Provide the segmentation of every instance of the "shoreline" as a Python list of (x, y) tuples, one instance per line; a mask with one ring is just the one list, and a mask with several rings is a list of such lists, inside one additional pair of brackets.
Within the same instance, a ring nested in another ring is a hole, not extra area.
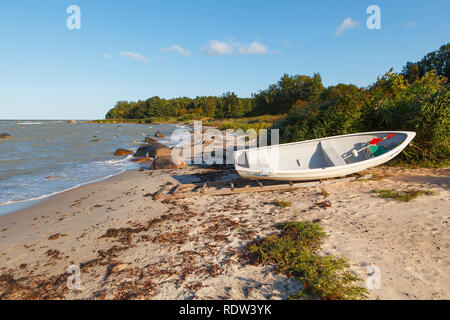
[[(131, 162), (132, 157), (121, 157), (113, 156), (114, 148), (111, 152), (111, 158), (103, 162), (125, 161), (126, 166), (113, 173), (109, 172), (105, 172), (105, 175), (100, 177), (94, 174), (87, 178), (85, 182), (74, 181), (74, 185), (69, 184), (61, 186), (63, 188), (54, 188), (44, 191), (47, 194), (40, 194), (40, 191), (36, 194), (28, 194), (20, 200), (10, 200), (0, 203), (0, 216), (7, 214), (32, 206), (53, 196), (78, 187), (88, 184), (93, 183), (107, 179), (115, 175), (120, 174), (128, 170), (135, 170), (139, 168), (139, 164)], [(182, 126), (179, 124), (166, 124), (170, 126), (175, 130), (181, 128), (188, 129), (188, 126)], [(157, 140), (162, 140), (161, 143), (171, 148), (172, 144), (164, 138)], [(140, 145), (133, 145), (133, 147), (128, 149), (136, 151), (139, 146)], [(66, 121), (64, 120), (47, 120), (50, 121)], [(76, 123), (78, 124), (83, 123), (88, 123), (85, 121)], [(98, 160), (93, 160), (92, 164)], [(49, 174), (50, 177), (55, 174)], [(138, 139), (143, 137), (137, 137)], [(142, 141), (141, 143), (146, 143)]]
[[(80, 193), (84, 193), (86, 189), (94, 189), (103, 185), (103, 183), (107, 185), (114, 182), (114, 178), (122, 175), (126, 178), (128, 172), (136, 172), (140, 169), (130, 169), (101, 179), (97, 181), (88, 182), (84, 184), (80, 185), (46, 196), (42, 199), (36, 199), (24, 200), (24, 202), (30, 201), (31, 202), (36, 202), (23, 208), (7, 213), (0, 215), (0, 224), (4, 220), (8, 220), (13, 219), (12, 216), (18, 217), (19, 215), (37, 211), (41, 212), (43, 210), (54, 206), (59, 204), (64, 201), (64, 198), (72, 198)], [(9, 219), (2, 219), (7, 216)]]
[[(27, 209), (46, 201), (50, 200), (54, 197), (65, 193), (72, 190), (91, 184), (107, 180), (114, 177), (125, 173), (129, 171), (134, 171), (141, 170), (145, 167), (141, 166), (138, 168), (125, 169), (120, 172), (103, 177), (97, 178), (93, 180), (80, 184), (68, 188), (63, 190), (54, 192), (50, 194), (40, 196), (40, 197), (23, 200), (8, 202), (0, 204), (0, 216), (11, 214), (20, 211)], [(188, 132), (191, 127), (191, 125), (187, 122), (169, 123), (171, 122), (163, 122), (154, 124), (163, 124), (172, 125), (186, 129)], [(86, 120), (82, 121), (77, 119), (78, 123), (102, 123), (101, 120)], [(194, 140), (191, 132), (191, 140), (185, 141), (183, 145), (178, 145), (178, 148), (182, 149), (184, 145), (189, 144)], [(164, 143), (164, 141), (159, 141), (167, 138), (155, 138), (158, 142), (170, 148), (173, 146)], [(201, 125), (203, 130), (208, 129), (218, 129), (217, 127), (209, 126), (205, 126)], [(141, 123), (127, 122), (120, 122), (125, 123), (139, 124)], [(66, 121), (64, 120), (57, 120), (60, 121)], [(131, 160), (131, 158), (127, 160)]]
[(102, 181), (107, 180), (113, 177), (124, 173), (127, 171), (139, 170), (137, 169), (126, 169), (121, 172), (103, 177), (74, 186), (66, 189), (49, 194), (34, 198), (23, 200), (15, 201), (11, 202), (11, 201), (4, 203), (0, 204), (0, 216), (11, 214), (18, 211), (31, 207), (45, 201), (49, 200), (54, 197), (69, 191), (75, 189), (91, 184)]

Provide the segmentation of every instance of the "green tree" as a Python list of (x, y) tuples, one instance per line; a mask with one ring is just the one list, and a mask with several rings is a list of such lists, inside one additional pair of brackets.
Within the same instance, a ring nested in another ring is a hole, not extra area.
[(305, 101), (309, 104), (318, 102), (322, 93), (325, 89), (322, 83), (322, 80), (320, 74), (315, 74), (311, 77), (302, 75), (289, 76), (288, 74), (284, 74), (278, 82), (277, 84), (270, 85), (268, 89), (260, 91), (254, 96), (254, 113), (259, 114), (280, 114), (288, 112), (296, 101), (300, 100)]
[(217, 101), (218, 100), (214, 97), (205, 97), (202, 102), (202, 109), (204, 114), (209, 117), (213, 117), (215, 116)]
[(222, 95), (222, 111), (223, 117), (230, 118), (235, 117), (239, 117), (243, 116), (245, 112), (244, 107), (240, 100), (234, 92), (227, 92)]
[(406, 65), (403, 69), (402, 74), (405, 75), (409, 82), (411, 83), (423, 77), (426, 73), (430, 71), (435, 70), (436, 74), (446, 77), (448, 79), (450, 79), (450, 43), (441, 46), (438, 50), (430, 52), (425, 56), (420, 61), (415, 63), (409, 62)]

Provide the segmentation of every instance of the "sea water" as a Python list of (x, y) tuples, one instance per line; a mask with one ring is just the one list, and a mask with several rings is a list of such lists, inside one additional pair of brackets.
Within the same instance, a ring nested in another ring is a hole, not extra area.
[(130, 169), (136, 169), (138, 165), (129, 161), (130, 156), (122, 157), (114, 156), (115, 149), (123, 148), (135, 151), (142, 143), (146, 136), (153, 137), (158, 130), (167, 137), (160, 142), (169, 145), (177, 145), (190, 138), (186, 129), (185, 134), (172, 135), (175, 130), (183, 132), (179, 126), (167, 124), (113, 124), (79, 123), (72, 124), (65, 121), (6, 121), (0, 120), (0, 133), (9, 133), (13, 138), (7, 139), (0, 139), (0, 215), (19, 209), (36, 200), (88, 183), (98, 181)]

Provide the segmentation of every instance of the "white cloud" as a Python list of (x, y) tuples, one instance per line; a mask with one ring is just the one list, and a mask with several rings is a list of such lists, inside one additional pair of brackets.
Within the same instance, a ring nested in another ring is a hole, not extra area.
[(350, 17), (349, 17), (345, 19), (344, 20), (341, 25), (337, 28), (335, 32), (335, 36), (337, 36), (344, 32), (345, 31), (353, 29), (359, 26), (360, 24), (358, 21), (350, 19), (352, 18)]
[(204, 53), (210, 56), (228, 55), (232, 54), (235, 48), (236, 44), (235, 44), (230, 40), (231, 41), (226, 41), (210, 40), (202, 49)]
[(110, 59), (113, 57), (111, 55), (107, 54), (103, 54), (103, 57), (106, 59)]
[(253, 54), (257, 54), (262, 55), (267, 53), (269, 51), (268, 50), (267, 46), (259, 42), (255, 41), (249, 44), (241, 45), (239, 48), (239, 55), (241, 55), (248, 54), (246, 55)]
[(173, 52), (177, 52), (185, 56), (189, 56), (191, 53), (191, 51), (187, 49), (185, 49), (178, 45), (174, 45), (169, 48), (161, 48), (160, 51), (162, 52), (166, 52), (168, 53)]
[(405, 27), (408, 29), (414, 28), (416, 25), (416, 21), (410, 21), (405, 23)]
[(130, 52), (120, 52), (120, 55), (123, 56), (129, 57), (136, 60), (141, 61), (148, 63), (150, 60), (146, 57), (138, 53)]
[(237, 54), (242, 55), (247, 55), (256, 54), (263, 55), (269, 53), (268, 47), (262, 43), (255, 41), (249, 44), (241, 44), (240, 42), (236, 42), (232, 39), (227, 39), (226, 41), (210, 40), (202, 49), (205, 54), (211, 56), (230, 55), (234, 53), (237, 48)]

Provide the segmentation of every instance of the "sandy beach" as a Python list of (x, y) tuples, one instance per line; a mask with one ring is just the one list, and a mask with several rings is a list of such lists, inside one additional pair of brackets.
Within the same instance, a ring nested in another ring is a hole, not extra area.
[[(274, 232), (274, 224), (290, 220), (319, 222), (329, 236), (325, 241), (323, 253), (347, 257), (351, 269), (361, 280), (361, 285), (365, 286), (368, 266), (375, 266), (380, 269), (381, 286), (370, 291), (370, 299), (450, 299), (450, 294), (449, 169), (404, 169), (384, 167), (375, 168), (362, 173), (374, 175), (371, 179), (326, 186), (326, 195), (319, 187), (305, 188), (292, 191), (247, 193), (213, 197), (207, 195), (176, 199), (154, 200), (149, 196), (166, 183), (197, 183), (226, 180), (235, 175), (234, 170), (188, 167), (176, 170), (128, 171), (107, 180), (83, 186), (57, 195), (31, 207), (0, 217), (0, 299), (286, 299), (302, 286), (298, 282), (274, 271), (270, 266), (252, 266), (243, 254), (243, 247), (252, 240)], [(401, 202), (380, 198), (372, 189), (390, 189), (401, 190), (415, 188), (435, 191), (432, 195), (423, 195), (409, 202)], [(78, 290), (68, 290), (66, 269), (72, 265), (80, 266), (82, 287)], [(285, 210), (273, 204), (276, 199), (289, 201), (293, 204)], [(319, 201), (327, 201), (330, 206), (318, 206)]]

